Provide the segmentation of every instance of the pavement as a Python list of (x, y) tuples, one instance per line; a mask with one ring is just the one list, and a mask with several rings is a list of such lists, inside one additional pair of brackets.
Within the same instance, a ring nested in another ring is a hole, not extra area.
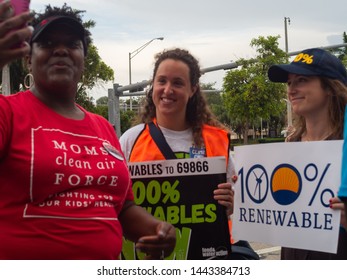
[(251, 245), (253, 249), (257, 252), (260, 257), (260, 260), (280, 260), (280, 256), (281, 248), (280, 246), (275, 246), (268, 244), (262, 243), (250, 242)]

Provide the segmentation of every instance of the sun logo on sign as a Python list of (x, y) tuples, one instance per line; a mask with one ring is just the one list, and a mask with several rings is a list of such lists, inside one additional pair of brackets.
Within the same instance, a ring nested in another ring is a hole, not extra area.
[(278, 204), (283, 205), (288, 205), (294, 202), (299, 196), (301, 192), (302, 188), (302, 180), (300, 175), (298, 171), (294, 166), (287, 164), (282, 164), (277, 166), (273, 172), (270, 183), (271, 185), (271, 192), (274, 199)]

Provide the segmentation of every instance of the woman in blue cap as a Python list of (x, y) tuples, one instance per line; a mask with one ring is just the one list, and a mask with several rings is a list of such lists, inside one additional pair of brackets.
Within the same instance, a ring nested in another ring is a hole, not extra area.
[[(277, 65), (271, 66), (268, 72), (269, 79), (274, 82), (280, 82), (287, 83), (287, 95), (292, 107), (293, 112), (297, 115), (291, 134), (287, 137), (286, 141), (314, 141), (335, 140), (343, 138), (343, 128), (345, 107), (347, 103), (347, 75), (345, 67), (338, 58), (323, 49), (315, 48), (304, 50), (289, 64)], [(337, 255), (335, 254), (291, 248), (282, 248), (281, 259), (347, 259), (347, 240), (346, 223), (344, 215), (344, 205), (337, 196), (330, 200), (330, 207), (333, 209), (340, 209), (342, 216)]]

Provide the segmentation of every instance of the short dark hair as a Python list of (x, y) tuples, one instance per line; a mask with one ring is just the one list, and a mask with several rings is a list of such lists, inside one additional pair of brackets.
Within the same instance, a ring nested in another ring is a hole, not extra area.
[[(33, 18), (31, 22), (31, 24), (34, 28), (45, 19), (56, 16), (64, 16), (69, 17), (77, 21), (83, 26), (83, 22), (80, 14), (85, 12), (86, 11), (79, 10), (75, 10), (73, 9), (65, 3), (62, 7), (52, 7), (51, 5), (47, 5), (44, 12), (42, 13), (34, 13)], [(85, 28), (84, 36), (85, 54), (87, 53), (87, 50), (92, 40), (91, 39), (91, 35), (90, 31)], [(32, 44), (31, 40), (29, 44)]]

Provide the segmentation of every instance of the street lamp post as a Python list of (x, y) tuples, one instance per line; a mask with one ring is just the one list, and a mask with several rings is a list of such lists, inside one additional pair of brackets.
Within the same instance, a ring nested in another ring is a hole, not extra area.
[[(292, 110), (290, 102), (286, 99), (287, 111), (287, 129), (291, 127), (292, 125)], [(288, 38), (287, 27), (287, 23), (290, 24), (290, 18), (288, 17), (284, 17), (285, 36), (285, 50), (288, 55)]]
[[(163, 37), (157, 37), (152, 39), (143, 45), (132, 52), (129, 52), (129, 82), (130, 86), (132, 84), (131, 75), (131, 59), (133, 58), (145, 48), (151, 43), (155, 40), (162, 40), (165, 38)], [(130, 95), (130, 110), (132, 110), (132, 98)]]
[(287, 54), (288, 52), (288, 38), (287, 27), (287, 23), (290, 24), (290, 18), (288, 17), (284, 17), (284, 21), (285, 33), (285, 50)]

